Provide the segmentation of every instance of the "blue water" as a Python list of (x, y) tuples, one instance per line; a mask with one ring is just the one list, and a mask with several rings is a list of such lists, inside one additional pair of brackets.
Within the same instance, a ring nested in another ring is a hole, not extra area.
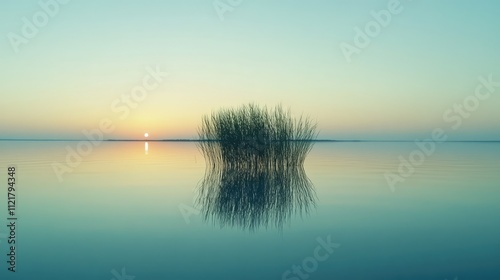
[[(407, 158), (417, 147), (412, 143), (317, 143), (305, 161), (304, 170), (315, 195), (315, 206), (311, 206), (309, 212), (291, 214), (279, 227), (274, 224), (258, 225), (251, 230), (222, 223), (216, 219), (206, 220), (198, 203), (200, 186), (206, 170), (204, 160), (193, 142), (151, 142), (146, 146), (144, 142), (102, 142), (80, 159), (75, 167), (69, 168), (66, 162), (67, 149), (76, 149), (78, 142), (0, 142), (0, 225), (7, 225), (7, 166), (16, 166), (17, 186), (16, 273), (8, 272), (6, 226), (0, 227), (0, 279), (133, 279), (262, 279), (461, 279), (500, 279), (500, 143), (442, 143), (415, 168), (413, 173), (391, 188), (384, 175), (391, 173), (398, 175), (399, 157)], [(70, 169), (59, 178), (53, 168), (55, 162)]]

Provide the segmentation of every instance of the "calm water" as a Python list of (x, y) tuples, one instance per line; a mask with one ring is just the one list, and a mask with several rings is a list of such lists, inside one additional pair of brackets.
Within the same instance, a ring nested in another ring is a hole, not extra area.
[[(131, 279), (197, 279), (294, 279), (500, 279), (500, 143), (443, 143), (403, 182), (398, 183), (392, 191), (383, 175), (388, 172), (397, 172), (400, 154), (406, 158), (417, 147), (412, 143), (317, 143), (306, 160), (304, 172), (313, 185), (316, 205), (306, 215), (295, 215), (285, 221), (281, 228), (271, 224), (250, 230), (205, 219), (196, 202), (200, 194), (199, 186), (205, 174), (205, 162), (194, 143), (150, 142), (146, 151), (145, 142), (104, 142), (97, 147), (59, 181), (52, 167), (53, 162), (65, 163), (66, 147), (75, 147), (79, 142), (0, 142), (0, 225), (1, 250), (0, 279)], [(7, 202), (7, 165), (17, 166), (17, 273), (7, 272)], [(328, 242), (335, 244), (330, 247), (320, 245)]]

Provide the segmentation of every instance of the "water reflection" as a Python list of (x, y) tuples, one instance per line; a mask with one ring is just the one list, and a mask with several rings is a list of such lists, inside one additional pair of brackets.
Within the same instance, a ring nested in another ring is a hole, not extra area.
[(302, 165), (240, 165), (236, 166), (218, 165), (209, 165), (198, 189), (197, 203), (205, 221), (210, 221), (223, 227), (228, 226), (251, 230), (255, 230), (259, 227), (266, 227), (273, 226), (281, 230), (293, 215), (301, 215), (307, 213), (315, 205), (316, 197), (312, 184), (306, 174)]
[(148, 142), (145, 142), (145, 155), (149, 155), (148, 154), (149, 149)]

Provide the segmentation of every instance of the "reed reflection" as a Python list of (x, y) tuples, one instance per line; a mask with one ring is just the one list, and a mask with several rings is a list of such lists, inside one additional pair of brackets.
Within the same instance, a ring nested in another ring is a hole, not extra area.
[(222, 227), (227, 226), (253, 230), (259, 227), (274, 226), (281, 229), (290, 219), (295, 214), (301, 215), (308, 212), (315, 203), (316, 197), (311, 183), (302, 166), (253, 166), (216, 166), (208, 168), (199, 188), (197, 204), (205, 220), (217, 223)]

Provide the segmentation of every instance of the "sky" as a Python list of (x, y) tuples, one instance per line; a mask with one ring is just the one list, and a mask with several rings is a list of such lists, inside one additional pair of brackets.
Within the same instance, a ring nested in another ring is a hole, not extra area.
[(106, 1), (4, 0), (0, 4), (0, 139), (84, 139), (84, 131), (102, 130), (105, 139), (138, 139), (148, 131), (151, 139), (194, 138), (202, 116), (223, 107), (234, 107), (250, 102), (270, 107), (280, 104), (290, 108), (293, 115), (306, 115), (317, 122), (321, 139), (410, 140), (430, 138), (434, 129), (443, 129), (450, 140), (500, 140), (500, 32), (500, 1), (350, 0), (285, 1), (191, 0), (110, 0)]

